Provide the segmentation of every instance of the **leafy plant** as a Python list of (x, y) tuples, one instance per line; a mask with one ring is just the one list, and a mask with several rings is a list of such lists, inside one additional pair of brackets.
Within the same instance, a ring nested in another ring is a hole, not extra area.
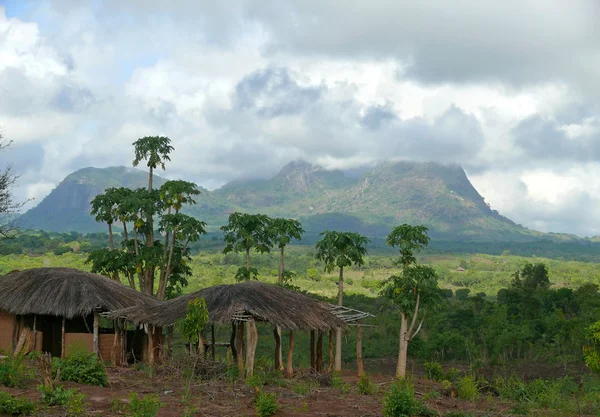
[(415, 398), (413, 385), (405, 379), (400, 379), (395, 381), (391, 384), (389, 392), (384, 396), (383, 405), (383, 415), (386, 417), (410, 417), (419, 414), (422, 408), (420, 402)]
[(66, 406), (67, 416), (72, 417), (83, 417), (87, 416), (88, 405), (85, 401), (85, 398), (83, 394), (79, 392), (75, 392), (68, 400)]
[(372, 395), (376, 393), (377, 391), (377, 386), (374, 384), (366, 373), (362, 373), (357, 384), (359, 393), (365, 395)]
[(472, 375), (465, 375), (457, 380), (456, 387), (457, 397), (464, 400), (473, 401), (479, 399), (480, 395), (476, 378)]
[(349, 384), (342, 380), (340, 372), (334, 372), (331, 376), (331, 384), (332, 388), (337, 389), (343, 392), (343, 393), (347, 393), (349, 390)]
[(279, 406), (277, 402), (275, 393), (266, 393), (259, 391), (254, 400), (255, 406), (259, 417), (267, 417), (271, 416), (277, 412), (279, 408)]
[(0, 360), (0, 384), (9, 387), (23, 387), (32, 376), (32, 370), (28, 368), (23, 355), (14, 355), (12, 353)]
[(425, 362), (424, 365), (425, 370), (425, 374), (427, 378), (435, 381), (440, 381), (444, 379), (444, 373), (442, 367), (440, 363), (433, 361)]
[(43, 401), (49, 406), (65, 406), (77, 392), (75, 389), (67, 389), (60, 385), (53, 386), (49, 385), (40, 385), (37, 389), (41, 392)]
[(84, 348), (78, 346), (73, 348), (68, 356), (62, 359), (58, 358), (53, 358), (53, 372), (55, 376), (60, 368), (60, 379), (64, 381), (69, 381), (91, 385), (106, 386), (108, 383), (106, 369), (104, 365), (95, 353), (86, 351)]
[(157, 395), (153, 394), (141, 397), (136, 393), (131, 393), (129, 396), (129, 404), (127, 408), (128, 414), (132, 417), (153, 417), (157, 415), (158, 411), (163, 405), (160, 401)]
[(13, 416), (24, 415), (29, 415), (33, 413), (35, 409), (35, 404), (30, 400), (26, 398), (22, 397), (14, 397), (6, 392), (0, 391), (0, 413), (1, 413)]

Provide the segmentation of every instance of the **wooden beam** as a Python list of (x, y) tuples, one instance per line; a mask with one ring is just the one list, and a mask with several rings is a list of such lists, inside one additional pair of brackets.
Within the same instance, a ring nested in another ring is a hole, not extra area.
[(232, 321), (231, 324), (232, 328), (230, 338), (230, 347), (233, 358), (233, 361), (237, 361), (237, 351), (235, 345), (236, 331), (236, 327), (235, 322)]
[(238, 373), (240, 378), (244, 379), (244, 359), (243, 355), (244, 347), (244, 322), (237, 322), (237, 353)]
[(289, 347), (287, 360), (286, 375), (286, 376), (290, 378), (293, 377), (293, 358), (294, 342), (295, 344), (294, 337), (294, 332), (290, 330), (289, 335)]
[(310, 365), (312, 369), (316, 369), (316, 361), (315, 342), (316, 344), (315, 335), (315, 330), (311, 330), (310, 333)]
[(364, 372), (364, 368), (362, 352), (362, 328), (359, 321), (357, 327), (356, 346), (357, 356), (357, 368), (358, 376), (360, 377)]
[(34, 338), (33, 345), (33, 349), (34, 351), (37, 350), (37, 337), (36, 333), (37, 327), (36, 329), (37, 321), (37, 315), (34, 314), (33, 327), (33, 340)]
[(149, 364), (153, 364), (154, 362), (154, 330), (154, 326), (148, 326), (147, 349), (147, 360)]
[(316, 371), (320, 373), (323, 372), (323, 332), (322, 330), (318, 330), (317, 335), (317, 346)]
[(212, 325), (211, 326), (211, 358), (214, 362), (216, 353), (215, 350), (215, 328), (214, 324)]
[(99, 317), (98, 313), (95, 309), (93, 312), (93, 350), (95, 354), (99, 355)]
[(255, 359), (255, 354), (257, 345), (258, 333), (256, 323), (255, 321), (249, 321), (247, 324), (247, 336), (246, 359), (246, 377), (250, 377), (253, 376), (254, 365)]
[(275, 341), (274, 362), (274, 367), (276, 370), (281, 369), (282, 365), (282, 348), (280, 330), (277, 326), (273, 328), (273, 333)]
[(62, 319), (61, 342), (61, 358), (64, 358), (65, 356), (66, 349), (65, 342), (65, 324), (66, 320), (64, 316)]
[(333, 369), (334, 363), (333, 343), (333, 329), (330, 329), (329, 334), (329, 363), (328, 372), (331, 373)]
[(113, 325), (114, 334), (113, 339), (113, 344), (111, 354), (111, 361), (113, 365), (114, 366), (118, 366), (118, 356), (117, 358), (118, 349), (119, 331), (118, 320), (114, 320)]

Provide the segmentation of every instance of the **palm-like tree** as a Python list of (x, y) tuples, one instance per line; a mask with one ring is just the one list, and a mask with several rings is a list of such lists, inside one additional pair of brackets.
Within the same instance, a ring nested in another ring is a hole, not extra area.
[(285, 271), (284, 266), (284, 251), (286, 246), (290, 243), (292, 239), (300, 240), (304, 231), (299, 221), (293, 219), (275, 218), (269, 223), (269, 231), (273, 242), (280, 250), (280, 259), (278, 279), (279, 284), (283, 284)]

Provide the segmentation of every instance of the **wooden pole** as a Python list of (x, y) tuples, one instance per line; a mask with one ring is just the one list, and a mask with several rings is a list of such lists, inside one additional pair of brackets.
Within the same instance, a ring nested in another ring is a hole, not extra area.
[(318, 330), (317, 335), (317, 346), (316, 371), (320, 373), (323, 371), (323, 332), (322, 330)]
[(111, 361), (113, 365), (113, 366), (117, 366), (117, 357), (118, 343), (119, 333), (118, 324), (118, 320), (115, 320), (113, 323), (114, 334), (112, 351), (111, 356)]
[(237, 325), (237, 358), (239, 377), (244, 379), (244, 356), (243, 358), (244, 342), (243, 340), (244, 336), (244, 322), (239, 321)]
[(358, 376), (360, 377), (364, 372), (364, 368), (362, 352), (362, 328), (360, 320), (357, 325), (356, 347), (357, 355), (357, 368)]
[(233, 358), (233, 361), (237, 361), (237, 350), (235, 346), (236, 332), (236, 326), (233, 320), (231, 324), (232, 328), (230, 338), (230, 347)]
[(315, 343), (315, 330), (311, 330), (310, 333), (310, 361), (311, 365), (310, 365), (312, 369), (316, 369), (316, 364)]
[(93, 312), (93, 350), (98, 356), (99, 354), (99, 317), (98, 313), (95, 309)]
[(286, 373), (287, 377), (291, 378), (293, 375), (293, 361), (294, 339), (294, 332), (290, 330), (289, 335), (289, 347), (287, 361)]
[(211, 327), (211, 358), (214, 362), (216, 354), (215, 349), (215, 328), (214, 323)]
[(283, 366), (281, 358), (282, 351), (281, 340), (280, 331), (278, 327), (277, 326), (273, 328), (273, 333), (275, 340), (274, 363), (274, 367), (276, 370), (281, 368)]
[(253, 374), (255, 358), (255, 353), (257, 344), (258, 334), (256, 323), (254, 320), (248, 321), (247, 330), (247, 337), (246, 360), (246, 377), (251, 377)]
[(37, 315), (34, 315), (33, 328), (33, 336), (34, 340), (33, 348), (34, 352), (37, 348), (37, 337), (36, 333)]
[(172, 358), (173, 341), (174, 331), (174, 326), (169, 326), (167, 330), (168, 347), (167, 348), (167, 356), (169, 359)]
[(331, 373), (333, 369), (334, 362), (333, 343), (333, 329), (330, 329), (329, 334), (329, 363), (328, 372)]
[(154, 361), (154, 326), (149, 326), (148, 329), (148, 334), (147, 341), (148, 339), (147, 348), (148, 352), (147, 353), (148, 363), (153, 365)]
[(65, 342), (65, 319), (63, 316), (62, 321), (61, 340), (61, 358), (64, 358), (65, 356), (66, 349)]

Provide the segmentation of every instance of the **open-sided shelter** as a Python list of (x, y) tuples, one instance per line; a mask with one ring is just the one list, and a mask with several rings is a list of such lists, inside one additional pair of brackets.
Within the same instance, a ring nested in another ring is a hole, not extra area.
[[(151, 305), (155, 303), (154, 299), (106, 277), (71, 268), (36, 268), (20, 271), (14, 271), (0, 278), (0, 350), (8, 351), (39, 350), (50, 353), (54, 356), (65, 356), (71, 346), (80, 345), (96, 353), (106, 360), (111, 359), (116, 362), (122, 360), (125, 349), (133, 348), (134, 341), (131, 334), (111, 328), (101, 329), (99, 313), (140, 305)], [(139, 351), (144, 350), (140, 344)]]
[[(189, 301), (199, 298), (205, 298), (210, 324), (228, 324), (233, 327), (229, 344), (233, 354), (237, 359), (241, 371), (245, 366), (241, 355), (244, 323), (246, 324), (246, 374), (251, 375), (253, 371), (254, 358), (258, 334), (256, 327), (256, 322), (263, 322), (290, 332), (290, 348), (288, 358), (288, 372), (291, 372), (294, 337), (294, 330), (316, 330), (320, 333), (327, 330), (346, 327), (344, 321), (332, 313), (329, 305), (301, 293), (289, 290), (281, 286), (253, 281), (247, 281), (241, 283), (211, 287), (151, 306), (137, 306), (107, 313), (106, 317), (124, 319), (139, 325), (148, 326), (150, 336), (159, 328), (171, 327), (180, 319), (185, 317)], [(278, 333), (274, 332), (276, 343), (281, 343)], [(149, 345), (154, 343), (149, 337)], [(237, 336), (237, 348), (235, 341)]]

